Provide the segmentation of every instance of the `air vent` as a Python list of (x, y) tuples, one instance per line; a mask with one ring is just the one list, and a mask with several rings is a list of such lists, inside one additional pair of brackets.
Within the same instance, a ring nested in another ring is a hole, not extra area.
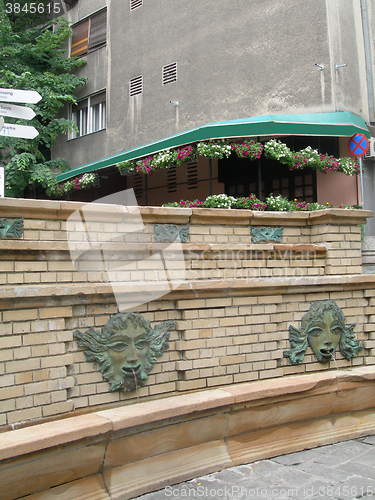
[(167, 192), (169, 193), (176, 192), (177, 190), (177, 175), (176, 166), (172, 167), (170, 167), (167, 172)]
[(187, 163), (187, 179), (188, 189), (196, 189), (198, 186), (198, 167), (197, 162)]
[(139, 174), (134, 177), (134, 192), (137, 199), (141, 198), (143, 193), (143, 176)]
[(163, 85), (177, 81), (177, 64), (176, 62), (165, 66), (162, 69), (162, 81)]
[(129, 85), (129, 93), (130, 97), (144, 93), (143, 92), (143, 76), (139, 76), (130, 80)]
[(130, 9), (131, 11), (137, 8), (142, 6), (143, 4), (143, 0), (130, 0)]

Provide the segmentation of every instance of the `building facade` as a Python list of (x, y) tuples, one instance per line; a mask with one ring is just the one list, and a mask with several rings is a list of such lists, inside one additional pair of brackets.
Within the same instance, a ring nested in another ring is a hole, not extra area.
[[(371, 0), (234, 0), (157, 0), (74, 0), (65, 5), (65, 15), (73, 24), (73, 36), (69, 43), (70, 53), (88, 61), (79, 74), (88, 78), (86, 87), (80, 90), (78, 105), (64, 111), (76, 122), (79, 131), (59, 139), (52, 151), (54, 157), (64, 156), (74, 169), (58, 178), (63, 180), (83, 172), (96, 171), (102, 179), (96, 198), (127, 187), (134, 187), (140, 204), (156, 205), (182, 199), (203, 199), (209, 194), (225, 193), (240, 196), (253, 192), (263, 197), (271, 192), (308, 201), (351, 204), (361, 204), (358, 178), (335, 172), (326, 174), (309, 170), (291, 172), (283, 165), (266, 162), (245, 165), (234, 158), (210, 161), (204, 158), (147, 176), (120, 177), (115, 165), (124, 159), (139, 158), (151, 151), (159, 151), (170, 145), (184, 146), (197, 139), (250, 137), (262, 141), (276, 136), (296, 149), (311, 146), (334, 156), (348, 156), (348, 138), (356, 131), (370, 135), (366, 126), (374, 122), (373, 45), (373, 16)], [(367, 159), (365, 178), (365, 208), (372, 208), (373, 159)], [(362, 121), (364, 127), (337, 127), (331, 116), (338, 112)], [(294, 128), (283, 126), (290, 114), (297, 118)], [(212, 127), (208, 124), (222, 124), (225, 132)], [(318, 116), (320, 128), (313, 127)], [(234, 128), (234, 122), (244, 126)], [(309, 126), (300, 126), (305, 120)]]

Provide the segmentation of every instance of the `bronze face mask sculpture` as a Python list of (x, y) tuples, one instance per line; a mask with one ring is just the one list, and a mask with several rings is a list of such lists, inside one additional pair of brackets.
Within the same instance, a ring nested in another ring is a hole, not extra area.
[(73, 334), (78, 340), (78, 346), (87, 348), (84, 352), (87, 361), (95, 361), (99, 363), (99, 368), (105, 380), (109, 382), (111, 391), (123, 390), (128, 391), (134, 391), (139, 387), (145, 385), (149, 373), (156, 362), (156, 357), (161, 356), (168, 347), (169, 329), (175, 324), (171, 320), (155, 326), (152, 330), (150, 322), (137, 313), (117, 313), (110, 318), (106, 325), (102, 329), (102, 334), (91, 326), (84, 334), (77, 329)]
[(334, 353), (338, 345), (340, 351), (348, 361), (355, 356), (362, 347), (356, 339), (353, 331), (355, 324), (345, 326), (345, 318), (344, 314), (335, 301), (330, 300), (314, 302), (307, 313), (302, 318), (301, 329), (299, 330), (292, 326), (289, 327), (289, 339), (292, 348), (288, 351), (284, 351), (284, 356), (290, 358), (292, 364), (298, 364), (302, 363), (306, 351), (309, 344), (319, 362), (325, 363), (333, 359)]

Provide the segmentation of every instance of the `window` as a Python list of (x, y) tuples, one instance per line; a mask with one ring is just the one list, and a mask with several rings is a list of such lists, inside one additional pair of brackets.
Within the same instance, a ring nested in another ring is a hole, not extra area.
[(162, 84), (164, 85), (173, 82), (177, 81), (177, 62), (164, 66), (162, 69)]
[(78, 104), (72, 106), (71, 118), (78, 127), (78, 132), (74, 131), (72, 134), (71, 138), (77, 138), (106, 128), (106, 92), (104, 91), (89, 97), (78, 102)]
[(106, 44), (106, 33), (107, 11), (104, 9), (74, 26), (73, 27), (73, 33), (71, 49), (71, 56), (79, 57)]

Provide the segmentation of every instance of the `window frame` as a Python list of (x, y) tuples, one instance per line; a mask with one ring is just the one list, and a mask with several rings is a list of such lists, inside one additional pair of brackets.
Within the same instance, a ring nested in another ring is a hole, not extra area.
[[(81, 57), (107, 45), (107, 8), (106, 8), (100, 10), (81, 20), (72, 26), (73, 34), (71, 38), (70, 51), (70, 57)], [(100, 33), (100, 28), (104, 25), (103, 34)], [(99, 18), (104, 15), (104, 20)], [(83, 47), (79, 48), (80, 44)]]
[[(79, 100), (76, 105), (72, 104), (70, 108), (70, 119), (79, 127), (79, 132), (73, 131), (69, 133), (69, 140), (75, 139), (89, 135), (107, 129), (107, 99), (106, 90), (102, 90)], [(79, 113), (78, 120), (76, 120), (75, 113)], [(98, 122), (98, 127), (94, 126)], [(97, 112), (95, 109), (98, 105)], [(97, 114), (95, 117), (95, 110)]]

